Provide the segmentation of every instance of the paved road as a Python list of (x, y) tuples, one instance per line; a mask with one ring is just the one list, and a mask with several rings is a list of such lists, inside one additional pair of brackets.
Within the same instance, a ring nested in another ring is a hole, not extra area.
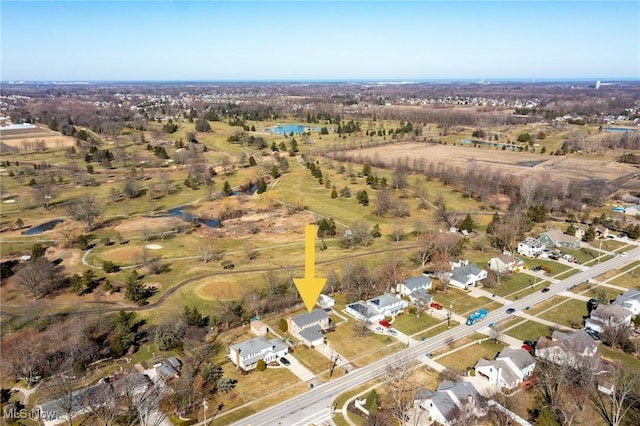
[[(484, 320), (476, 324), (469, 326), (462, 324), (423, 342), (418, 343), (364, 367), (354, 370), (343, 376), (330, 382), (321, 384), (295, 397), (246, 418), (234, 424), (240, 426), (285, 425), (289, 426), (298, 425), (307, 425), (315, 420), (325, 418), (330, 415), (331, 404), (338, 395), (367, 381), (384, 374), (389, 364), (396, 363), (405, 363), (445, 346), (450, 339), (457, 340), (475, 332), (491, 323), (507, 318), (506, 308), (502, 307), (497, 310), (490, 312)], [(585, 281), (634, 260), (640, 260), (640, 247), (636, 247), (625, 256), (618, 256), (594, 266), (585, 271), (581, 271), (568, 278), (550, 285), (550, 291), (546, 293), (537, 292), (507, 305), (519, 311), (524, 309), (528, 306), (532, 306)]]

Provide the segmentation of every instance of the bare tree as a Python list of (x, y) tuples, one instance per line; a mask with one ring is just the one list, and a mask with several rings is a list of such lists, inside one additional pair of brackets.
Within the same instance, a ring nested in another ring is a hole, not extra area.
[(52, 178), (48, 176), (44, 176), (33, 188), (33, 193), (32, 193), (34, 201), (40, 205), (47, 210), (50, 208), (52, 198), (55, 196), (55, 185), (52, 181)]
[(387, 188), (384, 188), (378, 191), (377, 190), (374, 206), (376, 214), (379, 217), (383, 216), (385, 213), (389, 211), (393, 204), (391, 193)]
[(76, 199), (70, 201), (66, 206), (66, 210), (73, 219), (83, 221), (86, 223), (88, 232), (94, 229), (95, 220), (102, 214), (102, 208), (98, 203), (95, 196), (91, 193), (87, 193)]
[(5, 337), (2, 342), (2, 369), (4, 377), (12, 377), (17, 380), (22, 379), (26, 382), (28, 387), (36, 383), (43, 373), (44, 361), (44, 351), (42, 345), (42, 335), (32, 330), (29, 330), (24, 332), (11, 334)]
[(259, 253), (254, 244), (249, 241), (248, 241), (246, 242), (245, 242), (243, 247), (247, 260), (251, 261), (257, 258)]
[(204, 263), (207, 263), (211, 261), (216, 261), (222, 259), (222, 251), (217, 248), (213, 242), (209, 241), (205, 241), (201, 243), (200, 248), (202, 253), (201, 258)]
[(630, 410), (640, 402), (638, 395), (640, 384), (640, 378), (637, 372), (629, 371), (619, 366), (613, 372), (610, 377), (612, 388), (611, 392), (603, 392), (596, 387), (598, 386), (593, 386), (590, 395), (591, 400), (597, 412), (608, 426), (617, 426), (621, 424)]
[(415, 364), (401, 359), (387, 366), (386, 373), (387, 380), (385, 386), (390, 403), (389, 410), (392, 416), (402, 425), (406, 425), (413, 403), (413, 398), (419, 387), (415, 377)]
[(32, 294), (34, 300), (36, 300), (55, 288), (58, 280), (56, 266), (51, 263), (43, 257), (39, 257), (26, 263), (15, 275), (15, 283), (19, 286), (29, 290)]
[(397, 224), (392, 227), (391, 234), (392, 239), (396, 242), (397, 242), (401, 241), (405, 233), (404, 227), (400, 224)]

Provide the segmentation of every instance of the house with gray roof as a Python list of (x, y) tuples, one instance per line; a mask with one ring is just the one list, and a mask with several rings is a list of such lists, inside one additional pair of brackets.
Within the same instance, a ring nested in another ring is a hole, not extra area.
[(529, 354), (526, 350), (519, 348), (517, 349), (505, 348), (498, 354), (494, 360), (489, 361), (481, 358), (474, 367), (475, 371), (488, 379), (490, 384), (501, 389), (505, 388), (511, 390), (517, 388), (524, 380), (532, 375), (536, 364), (535, 358)]
[(487, 271), (474, 264), (471, 264), (455, 269), (449, 279), (449, 285), (462, 289), (467, 289), (470, 287), (475, 286), (478, 282), (487, 277)]
[(375, 297), (366, 301), (358, 301), (348, 305), (347, 306), (345, 311), (350, 315), (362, 321), (374, 323), (387, 317), (392, 317), (404, 311), (408, 304), (406, 301), (394, 295), (386, 293)]
[(563, 365), (576, 366), (581, 364), (583, 358), (591, 358), (596, 356), (597, 348), (597, 343), (583, 330), (565, 332), (557, 330), (552, 333), (551, 338), (545, 337), (538, 339), (536, 346), (536, 357), (550, 362), (557, 365)]
[(623, 306), (616, 304), (600, 304), (590, 312), (590, 317), (585, 320), (585, 328), (590, 328), (599, 333), (603, 332), (606, 328), (611, 327), (616, 328), (628, 326), (631, 322), (632, 312)]
[(613, 303), (613, 304), (621, 306), (629, 310), (634, 315), (640, 315), (640, 290), (634, 289), (630, 289), (625, 292), (617, 297)]
[(461, 382), (455, 383), (445, 380), (433, 392), (425, 389), (420, 389), (414, 398), (414, 409), (426, 411), (426, 415), (418, 416), (421, 418), (429, 418), (433, 423), (440, 424), (447, 426), (454, 425), (460, 416), (460, 413), (465, 413), (472, 417), (480, 418), (486, 414), (486, 406), (482, 398), (470, 382)]
[(325, 310), (321, 309), (314, 309), (313, 311), (295, 316), (287, 318), (288, 330), (291, 335), (297, 338), (308, 346), (314, 346), (322, 343), (324, 339), (324, 335), (323, 333), (329, 329), (331, 321)]
[(550, 247), (564, 247), (571, 248), (575, 249), (580, 248), (580, 238), (575, 236), (568, 235), (559, 230), (554, 228), (551, 228), (540, 234), (539, 238), (540, 242)]
[(240, 369), (247, 371), (256, 368), (258, 361), (262, 360), (267, 363), (274, 361), (288, 353), (288, 346), (282, 340), (275, 338), (268, 340), (262, 336), (257, 337), (237, 344), (230, 345), (228, 356), (232, 363)]
[(182, 365), (181, 361), (176, 358), (172, 356), (154, 365), (157, 375), (164, 380), (168, 380), (172, 378), (177, 378)]
[(521, 254), (528, 257), (534, 258), (539, 256), (545, 251), (546, 247), (540, 240), (531, 237), (527, 237), (524, 241), (519, 242), (517, 248), (517, 253)]
[(418, 290), (422, 290), (427, 291), (432, 288), (432, 282), (430, 278), (424, 275), (418, 275), (420, 276), (411, 277), (396, 285), (396, 292), (401, 295), (406, 296), (410, 296), (411, 293)]

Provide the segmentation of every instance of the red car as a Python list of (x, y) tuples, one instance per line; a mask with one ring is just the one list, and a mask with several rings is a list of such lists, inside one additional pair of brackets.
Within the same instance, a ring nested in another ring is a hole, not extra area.
[(431, 302), (430, 306), (435, 309), (440, 310), (444, 309), (443, 308), (442, 305), (438, 304), (440, 303), (435, 302)]
[(384, 320), (380, 320), (379, 323), (382, 326), (386, 328), (391, 328), (392, 326), (388, 321)]
[(520, 347), (523, 349), (529, 352), (533, 351), (533, 349), (530, 345), (524, 344)]

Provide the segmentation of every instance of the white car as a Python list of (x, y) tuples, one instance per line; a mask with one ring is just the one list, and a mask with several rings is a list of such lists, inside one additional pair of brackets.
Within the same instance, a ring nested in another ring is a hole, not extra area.
[(627, 256), (628, 253), (626, 251), (621, 253), (620, 252), (620, 256), (624, 257)]

